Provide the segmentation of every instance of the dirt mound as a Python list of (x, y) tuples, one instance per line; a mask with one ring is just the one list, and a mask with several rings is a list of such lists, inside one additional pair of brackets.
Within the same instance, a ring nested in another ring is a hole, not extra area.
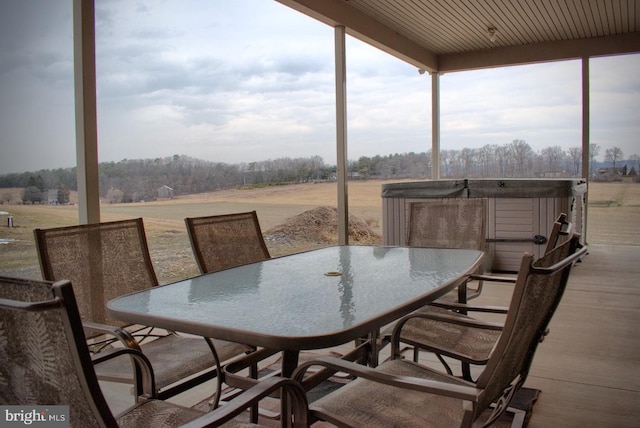
[[(337, 242), (337, 209), (332, 207), (322, 206), (301, 213), (288, 219), (282, 224), (274, 227), (265, 232), (265, 239), (272, 241), (308, 241), (328, 243), (333, 243)], [(369, 244), (374, 244), (379, 243), (381, 239), (365, 221), (355, 216), (350, 215), (349, 220), (349, 237), (350, 243)]]

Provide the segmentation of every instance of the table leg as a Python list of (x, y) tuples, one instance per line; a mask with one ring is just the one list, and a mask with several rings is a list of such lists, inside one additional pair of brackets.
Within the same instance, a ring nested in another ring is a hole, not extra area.
[(299, 356), (299, 350), (282, 350), (282, 364), (281, 371), (283, 377), (290, 377), (298, 364)]
[(369, 340), (371, 348), (370, 353), (368, 357), (368, 364), (372, 367), (376, 367), (379, 363), (380, 341), (379, 343), (380, 338), (379, 329), (377, 329), (369, 334)]

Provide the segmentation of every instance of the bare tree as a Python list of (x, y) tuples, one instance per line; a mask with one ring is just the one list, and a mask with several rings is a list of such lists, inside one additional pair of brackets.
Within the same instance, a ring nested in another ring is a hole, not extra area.
[(552, 146), (554, 147), (549, 147), (542, 150), (543, 157), (546, 162), (548, 167), (548, 171), (552, 173), (557, 173), (562, 160), (564, 158), (565, 154), (563, 150), (560, 146)]
[(593, 170), (595, 162), (595, 158), (599, 155), (601, 147), (599, 145), (595, 143), (591, 143), (589, 146), (589, 156), (590, 170), (590, 174), (591, 176), (595, 175)]
[(615, 172), (616, 165), (616, 162), (619, 161), (623, 160), (623, 155), (624, 157), (623, 151), (619, 148), (615, 146), (614, 147), (605, 151), (605, 160), (612, 163), (613, 168)]
[(529, 145), (525, 140), (517, 140), (513, 140), (509, 147), (511, 155), (515, 164), (514, 167), (516, 172), (521, 176), (525, 173), (530, 169), (526, 167), (530, 164), (532, 157), (533, 151)]
[(568, 155), (571, 162), (572, 171), (572, 175), (577, 176), (579, 175), (580, 171), (582, 152), (581, 147), (570, 147), (568, 150)]

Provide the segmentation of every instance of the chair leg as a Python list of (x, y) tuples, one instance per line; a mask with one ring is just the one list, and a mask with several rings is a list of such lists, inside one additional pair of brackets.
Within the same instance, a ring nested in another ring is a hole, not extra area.
[[(250, 422), (253, 424), (257, 424), (259, 415), (259, 407), (257, 403), (250, 406)], [(249, 368), (249, 376), (253, 379), (258, 379), (258, 366), (257, 362), (253, 362)]]
[(453, 373), (451, 368), (449, 365), (440, 354), (435, 354), (436, 356), (445, 368), (447, 372), (449, 375), (453, 375)]
[(471, 376), (470, 364), (465, 362), (462, 362), (461, 365), (463, 379), (464, 379), (468, 381), (473, 381), (472, 377)]
[(417, 363), (419, 362), (419, 349), (417, 346), (413, 348), (413, 361)]

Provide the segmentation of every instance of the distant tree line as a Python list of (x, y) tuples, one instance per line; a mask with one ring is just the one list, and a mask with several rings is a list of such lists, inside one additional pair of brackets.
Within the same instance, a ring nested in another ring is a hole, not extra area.
[[(107, 202), (115, 203), (155, 200), (161, 187), (168, 186), (174, 195), (203, 193), (223, 189), (247, 186), (259, 186), (327, 180), (334, 180), (336, 175), (336, 165), (327, 165), (319, 155), (306, 158), (282, 158), (257, 162), (233, 164), (207, 161), (181, 155), (163, 158), (130, 160), (99, 163), (100, 196)], [(572, 147), (565, 151), (560, 146), (549, 147), (536, 152), (523, 140), (514, 140), (506, 145), (486, 145), (477, 149), (441, 150), (441, 161), (440, 174), (442, 178), (521, 177), (581, 177), (582, 153), (580, 147)], [(431, 178), (431, 152), (380, 155), (370, 157), (364, 156), (349, 162), (349, 178), (356, 179)], [(59, 169), (0, 175), (0, 188), (24, 188), (23, 201), (29, 203), (52, 203), (51, 190), (57, 190), (57, 203), (69, 203), (69, 190), (77, 190), (76, 168)], [(624, 162), (622, 149), (615, 147), (605, 150), (604, 159), (616, 174), (640, 171), (640, 156), (634, 155)], [(591, 144), (589, 157), (592, 168), (590, 175), (594, 177), (604, 177), (595, 159), (602, 149), (596, 144)]]
[[(506, 178), (525, 177), (535, 178), (552, 177), (581, 177), (582, 151), (581, 147), (572, 147), (565, 151), (559, 146), (549, 147), (536, 152), (523, 140), (514, 140), (510, 143), (503, 145), (488, 145), (475, 149), (466, 148), (459, 150), (440, 150), (440, 177), (445, 178), (471, 178), (494, 177)], [(362, 157), (350, 163), (350, 171), (364, 178), (412, 178), (431, 177), (431, 151), (422, 153), (391, 154), (386, 156)], [(605, 161), (615, 169), (623, 162), (623, 151), (617, 147), (606, 150), (604, 155)], [(591, 177), (596, 175), (598, 164), (595, 158), (599, 155), (601, 148), (596, 144), (590, 144)], [(625, 163), (629, 169), (635, 167), (636, 172), (640, 170), (640, 157), (634, 154)]]
[[(99, 179), (100, 195), (108, 202), (134, 202), (157, 199), (157, 190), (163, 186), (169, 186), (175, 195), (200, 193), (235, 187), (248, 186), (268, 185), (329, 179), (335, 175), (335, 167), (327, 166), (321, 157), (315, 156), (308, 158), (284, 158), (250, 163), (230, 164), (206, 161), (182, 155), (175, 155), (171, 157), (153, 159), (131, 160), (126, 159), (119, 162), (105, 162), (99, 164)], [(46, 203), (48, 190), (57, 189), (61, 192), (56, 203), (68, 203), (68, 190), (77, 190), (76, 167), (72, 168), (9, 174), (0, 176), (0, 188), (24, 188), (23, 201), (30, 203)]]

